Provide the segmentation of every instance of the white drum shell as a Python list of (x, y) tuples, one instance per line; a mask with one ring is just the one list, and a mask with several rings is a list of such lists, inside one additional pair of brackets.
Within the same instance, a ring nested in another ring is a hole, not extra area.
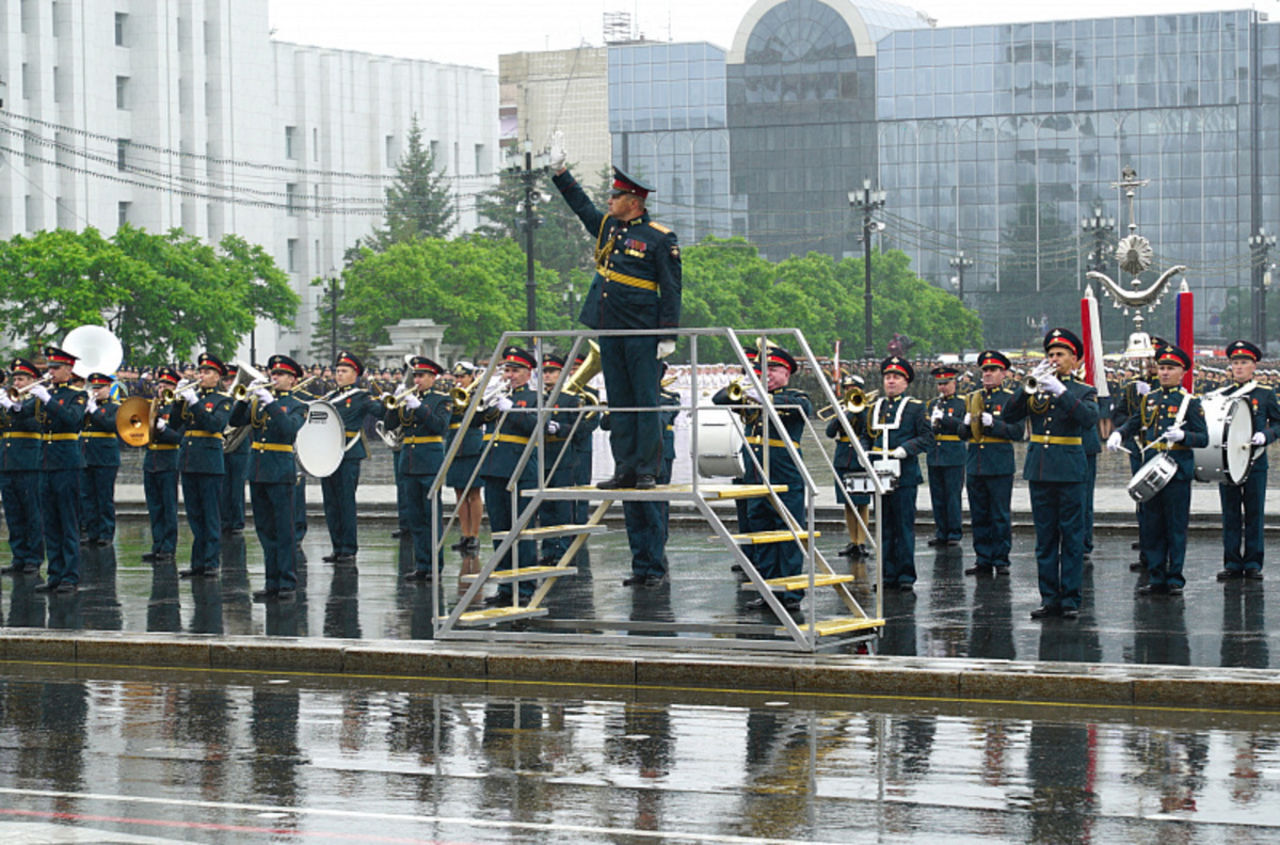
[(1134, 501), (1141, 503), (1148, 501), (1161, 491), (1176, 474), (1178, 467), (1176, 461), (1166, 453), (1161, 453), (1150, 459), (1136, 472), (1127, 486), (1127, 492)]
[(695, 462), (700, 477), (729, 477), (734, 478), (743, 476), (745, 469), (742, 451), (744, 440), (731, 410), (715, 406), (699, 406), (697, 413), (696, 435), (697, 447)]
[(1248, 400), (1240, 397), (1209, 396), (1201, 400), (1208, 430), (1209, 442), (1207, 446), (1193, 449), (1196, 481), (1212, 483), (1242, 485), (1247, 478), (1252, 462), (1253, 449), (1251, 443), (1253, 432), (1253, 418)]
[(344, 458), (345, 434), (344, 423), (335, 405), (325, 401), (313, 401), (308, 403), (306, 419), (295, 440), (295, 449), (299, 463), (308, 474), (322, 478), (334, 474)]

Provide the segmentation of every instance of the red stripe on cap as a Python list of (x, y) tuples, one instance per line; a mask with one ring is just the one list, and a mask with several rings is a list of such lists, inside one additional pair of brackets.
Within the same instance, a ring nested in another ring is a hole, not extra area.
[(1006, 365), (1000, 360), (995, 358), (986, 358), (982, 360), (980, 367), (993, 366), (997, 366), (1002, 368)]
[(883, 372), (897, 372), (905, 376), (908, 376), (908, 372), (901, 364), (892, 363), (885, 366)]

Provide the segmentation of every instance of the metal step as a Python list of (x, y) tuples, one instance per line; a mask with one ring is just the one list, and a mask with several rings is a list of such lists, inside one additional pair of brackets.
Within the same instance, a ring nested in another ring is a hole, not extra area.
[(549, 612), (546, 608), (532, 608), (521, 606), (499, 606), (476, 611), (465, 612), (459, 616), (458, 624), (473, 626), (480, 625), (491, 625), (520, 619), (544, 616)]
[[(515, 569), (496, 570), (488, 577), (487, 582), (498, 584), (542, 579), (567, 575), (574, 575), (578, 571), (576, 567), (540, 566)], [(463, 574), (460, 578), (463, 582), (470, 582), (478, 579), (478, 573)]]
[[(691, 484), (660, 485), (648, 490), (623, 489), (615, 490), (600, 490), (592, 485), (567, 487), (545, 488), (537, 492), (544, 500), (573, 500), (588, 499), (658, 501), (695, 500), (694, 490)], [(696, 496), (709, 501), (764, 497), (770, 494), (768, 486), (761, 484), (742, 485), (722, 484), (699, 484)], [(779, 493), (787, 491), (787, 485), (774, 485), (773, 490)]]
[[(805, 540), (809, 538), (809, 531), (793, 532), (781, 529), (766, 531), (735, 534), (731, 535), (735, 542), (741, 545), (754, 545), (787, 542), (797, 539)], [(813, 537), (817, 538), (822, 536), (821, 532), (814, 532)], [(719, 540), (715, 535), (708, 539)]]
[[(612, 530), (606, 525), (601, 523), (596, 525), (584, 524), (572, 524), (545, 526), (534, 528), (527, 528), (520, 532), (519, 537), (526, 540), (547, 539), (565, 536), (594, 535), (607, 533)], [(506, 532), (493, 533), (493, 538), (499, 542), (506, 537)]]
[[(859, 631), (868, 631), (881, 627), (885, 624), (884, 620), (862, 617), (835, 617), (816, 622), (815, 629), (818, 636), (828, 636)], [(786, 628), (779, 627), (774, 630), (779, 634), (789, 634)], [(796, 623), (803, 630), (807, 630), (807, 624)]]
[[(809, 578), (804, 575), (797, 575), (770, 579), (764, 582), (774, 591), (792, 591), (809, 589)], [(843, 583), (850, 583), (856, 580), (854, 576), (847, 574), (817, 574), (814, 578), (814, 587), (832, 586)], [(754, 583), (748, 581), (741, 585), (742, 590), (756, 590)]]

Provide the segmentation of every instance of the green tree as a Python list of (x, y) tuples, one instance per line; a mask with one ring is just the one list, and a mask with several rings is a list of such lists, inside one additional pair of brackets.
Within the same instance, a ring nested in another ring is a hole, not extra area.
[[(432, 151), (423, 145), (421, 128), (416, 115), (412, 119), (406, 151), (397, 165), (395, 180), (385, 191), (384, 225), (357, 243), (357, 247), (365, 247), (375, 252), (384, 252), (395, 244), (421, 238), (444, 238), (449, 236), (458, 220), (451, 181), (443, 168), (438, 168)], [(348, 252), (348, 261), (353, 260), (359, 249)]]

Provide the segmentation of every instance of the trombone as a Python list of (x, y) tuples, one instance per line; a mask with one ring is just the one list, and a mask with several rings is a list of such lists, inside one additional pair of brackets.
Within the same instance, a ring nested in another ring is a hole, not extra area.
[(861, 387), (851, 386), (841, 395), (838, 406), (826, 406), (817, 412), (817, 416), (820, 421), (826, 422), (832, 419), (841, 411), (848, 413), (858, 414), (864, 411), (878, 396), (878, 391), (865, 392)]

